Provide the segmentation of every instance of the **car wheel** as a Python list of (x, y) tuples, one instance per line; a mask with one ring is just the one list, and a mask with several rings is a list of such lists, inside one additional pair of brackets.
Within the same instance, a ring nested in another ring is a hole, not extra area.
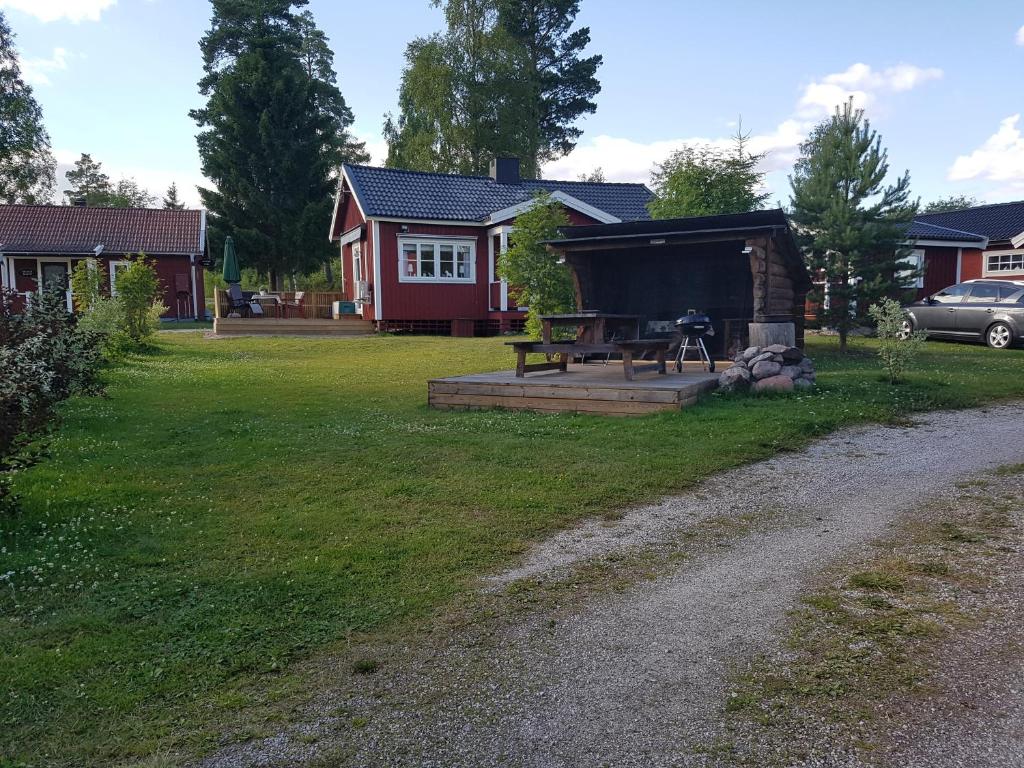
[(914, 330), (912, 321), (908, 318), (905, 318), (897, 334), (897, 338), (904, 341), (910, 338)]
[(998, 322), (989, 327), (986, 333), (986, 341), (989, 347), (996, 349), (1004, 349), (1012, 345), (1013, 339), (1013, 333), (1010, 327), (1006, 323)]

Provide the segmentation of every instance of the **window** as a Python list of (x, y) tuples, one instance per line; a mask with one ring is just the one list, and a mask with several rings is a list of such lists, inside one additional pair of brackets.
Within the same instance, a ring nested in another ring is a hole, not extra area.
[(1024, 272), (1024, 252), (993, 252), (986, 255), (986, 274), (1014, 272)]
[(961, 303), (962, 299), (969, 289), (969, 284), (958, 284), (944, 289), (934, 295), (934, 299), (940, 303), (955, 304)]
[(474, 278), (475, 242), (444, 239), (415, 239), (399, 238), (399, 276), (401, 282), (472, 282)]
[(911, 269), (898, 272), (898, 278), (902, 287), (907, 288), (922, 288), (924, 284), (925, 251), (922, 249), (913, 249), (902, 261), (910, 263)]
[(362, 272), (361, 242), (357, 241), (352, 243), (353, 280), (357, 291), (359, 282), (363, 279)]
[(966, 299), (967, 303), (993, 303), (998, 301), (1000, 297), (1000, 291), (999, 286), (991, 284), (981, 283), (972, 285), (969, 297)]
[(129, 266), (130, 262), (126, 261), (111, 261), (109, 265), (110, 275), (110, 292), (112, 296), (117, 296), (117, 291), (116, 286), (118, 274)]

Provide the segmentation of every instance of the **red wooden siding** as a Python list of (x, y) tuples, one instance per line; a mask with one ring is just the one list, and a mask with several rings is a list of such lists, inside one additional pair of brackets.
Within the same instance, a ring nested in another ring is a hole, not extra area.
[(925, 265), (923, 285), (918, 294), (925, 297), (957, 282), (957, 261), (958, 249), (950, 247), (925, 247)]

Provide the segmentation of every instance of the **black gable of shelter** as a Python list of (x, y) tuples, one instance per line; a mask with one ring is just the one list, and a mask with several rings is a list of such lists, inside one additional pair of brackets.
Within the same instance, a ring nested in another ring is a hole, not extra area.
[(694, 235), (768, 229), (789, 229), (788, 219), (780, 208), (745, 213), (640, 221), (633, 221), (614, 224), (573, 226), (560, 228), (562, 239), (551, 244), (590, 239), (634, 238), (648, 236), (663, 237), (677, 235)]

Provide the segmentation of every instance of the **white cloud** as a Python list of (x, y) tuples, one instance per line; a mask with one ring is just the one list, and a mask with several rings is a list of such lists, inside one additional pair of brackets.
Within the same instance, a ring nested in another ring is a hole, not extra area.
[(86, 20), (93, 21), (98, 21), (103, 11), (116, 4), (117, 0), (0, 0), (0, 9), (9, 9), (19, 11), (32, 16), (43, 22), (51, 22), (64, 19), (76, 23)]
[(1015, 40), (1016, 44), (1020, 46), (1024, 46), (1024, 26), (1021, 26), (1017, 31), (1015, 36)]
[(875, 70), (865, 63), (855, 63), (843, 72), (830, 74), (820, 80), (806, 85), (797, 109), (801, 115), (808, 117), (830, 113), (849, 98), (853, 99), (854, 107), (863, 108), (875, 101), (880, 94), (905, 92), (931, 80), (940, 79), (943, 75), (942, 69), (932, 67), (925, 68), (903, 63), (881, 70)]
[[(761, 169), (767, 173), (790, 170), (798, 155), (799, 146), (815, 123), (852, 95), (857, 106), (864, 106), (882, 95), (908, 91), (928, 81), (942, 78), (942, 70), (901, 64), (876, 71), (866, 64), (856, 63), (843, 72), (830, 74), (805, 86), (792, 115), (769, 132), (751, 135), (748, 146), (751, 153), (768, 153)], [(643, 142), (601, 134), (579, 146), (567, 156), (546, 165), (543, 170), (545, 177), (571, 180), (600, 167), (609, 181), (647, 182), (654, 165), (665, 160), (670, 153), (687, 145), (708, 144), (722, 148), (730, 147), (733, 141), (729, 136), (680, 138)], [(735, 123), (730, 121), (727, 127), (735, 129)]]
[(981, 180), (1000, 182), (1009, 182), (1011, 187), (1019, 189), (1024, 187), (1024, 137), (1019, 126), (1021, 115), (1017, 113), (1002, 120), (997, 131), (984, 142), (981, 147), (966, 155), (958, 156), (949, 170), (948, 179), (952, 181)]
[(54, 48), (52, 58), (27, 58), (22, 60), (21, 65), (24, 78), (29, 84), (40, 86), (51, 85), (50, 74), (67, 69), (68, 52), (63, 48)]

